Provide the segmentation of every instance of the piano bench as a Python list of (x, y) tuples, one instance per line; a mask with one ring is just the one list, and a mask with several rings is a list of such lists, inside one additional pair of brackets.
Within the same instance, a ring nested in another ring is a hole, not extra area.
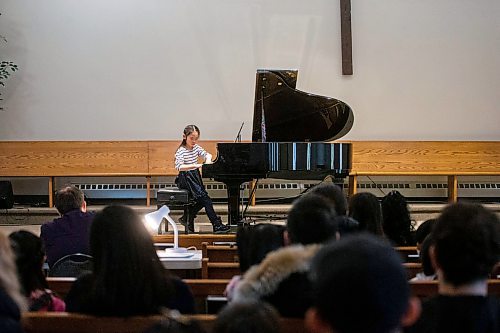
[[(157, 191), (157, 209), (164, 205), (168, 206), (169, 210), (183, 210), (186, 221), (189, 221), (189, 207), (195, 204), (194, 200), (190, 198), (188, 190), (180, 189), (176, 187), (165, 189), (161, 189)], [(165, 223), (164, 230), (168, 233), (168, 223)], [(185, 234), (189, 234), (189, 231), (187, 227), (185, 227)]]

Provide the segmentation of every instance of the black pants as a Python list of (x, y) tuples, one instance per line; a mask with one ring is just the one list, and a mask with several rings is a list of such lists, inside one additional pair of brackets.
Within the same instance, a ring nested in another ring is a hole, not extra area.
[(199, 211), (203, 208), (205, 208), (205, 211), (212, 225), (215, 225), (221, 223), (220, 219), (217, 215), (213, 207), (213, 204), (211, 198), (207, 195), (203, 195), (205, 196), (198, 197), (196, 200), (195, 204), (190, 207), (189, 210), (189, 215), (191, 220), (195, 220), (194, 219)]
[(175, 182), (179, 188), (189, 190), (191, 197), (195, 200), (195, 204), (191, 206), (189, 212), (190, 220), (193, 221), (199, 211), (203, 208), (205, 208), (206, 213), (212, 225), (217, 225), (221, 223), (221, 219), (217, 216), (214, 210), (212, 201), (208, 195), (205, 189), (199, 170), (195, 169), (196, 170), (185, 171), (181, 171), (175, 181)]

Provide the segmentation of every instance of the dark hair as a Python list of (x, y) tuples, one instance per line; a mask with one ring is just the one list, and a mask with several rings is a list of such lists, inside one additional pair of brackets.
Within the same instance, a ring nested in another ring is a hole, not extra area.
[(193, 133), (193, 132), (197, 132), (199, 135), (201, 134), (199, 128), (195, 125), (188, 125), (184, 128), (183, 133), (183, 139), (179, 147), (185, 147), (186, 143), (186, 137)]
[(313, 194), (308, 194), (297, 199), (293, 204), (291, 209), (288, 214), (287, 223), (287, 227), (290, 240), (293, 243), (299, 243), (304, 245), (318, 243), (322, 243), (334, 238), (338, 229), (338, 223), (336, 219), (336, 212), (330, 203), (324, 197)]
[(29, 296), (33, 290), (44, 289), (49, 288), (42, 270), (43, 263), (45, 258), (45, 251), (41, 239), (33, 233), (23, 230), (12, 232), (9, 236), (10, 243), (14, 253), (17, 270), (23, 293), (25, 296)]
[(416, 230), (415, 233), (415, 241), (421, 245), (426, 238), (431, 232), (433, 227), (436, 220), (434, 219), (428, 219), (420, 224)]
[(421, 248), (419, 254), (419, 255), (421, 262), (423, 271), (426, 276), (430, 276), (434, 274), (435, 274), (435, 272), (430, 256), (430, 248), (433, 244), (432, 234), (429, 234), (423, 241), (421, 244)]
[(364, 230), (376, 235), (383, 236), (384, 234), (382, 226), (382, 212), (379, 201), (376, 196), (368, 192), (364, 192), (362, 193), (358, 193), (351, 197), (349, 201), (349, 216), (353, 218), (359, 222), (359, 229)]
[(158, 258), (150, 235), (147, 231), (140, 218), (132, 209), (124, 206), (108, 206), (96, 215), (92, 224), (90, 234), (90, 249), (94, 264), (94, 279), (93, 298), (95, 305), (95, 313), (102, 315), (114, 315), (123, 316), (158, 313), (161, 306), (167, 304), (173, 292), (173, 286)]
[(319, 316), (337, 332), (378, 333), (392, 332), (395, 328), (399, 327), (400, 321), (407, 309), (410, 295), (410, 290), (407, 280), (407, 276), (398, 253), (390, 245), (380, 238), (370, 234), (364, 233), (345, 237), (327, 245), (320, 250), (313, 260), (310, 273), (313, 289), (313, 306), (317, 311)]
[(67, 186), (62, 188), (56, 192), (55, 199), (55, 206), (61, 215), (65, 214), (70, 211), (81, 208), (83, 204), (84, 200), (84, 195), (82, 191), (78, 188), (74, 186)]
[(443, 272), (445, 281), (457, 286), (487, 278), (493, 267), (500, 259), (500, 222), (498, 217), (492, 212), (478, 204), (466, 203), (456, 203), (446, 207), (435, 223), (432, 234), (434, 242), (436, 259)]
[(337, 215), (341, 216), (346, 215), (347, 200), (343, 192), (340, 184), (328, 183), (320, 183), (310, 189), (309, 193), (315, 194), (323, 197), (329, 200), (334, 206), (335, 212), (336, 210)]
[(398, 246), (403, 246), (414, 245), (415, 243), (413, 239), (412, 230), (413, 229), (410, 218), (410, 215), (405, 197), (399, 191), (392, 191), (383, 198), (381, 203), (383, 220), (383, 230), (386, 236)]
[(253, 265), (259, 264), (266, 256), (270, 252), (284, 246), (284, 227), (280, 225), (276, 225), (268, 223), (263, 223), (255, 225), (245, 225), (238, 228), (236, 235), (236, 239), (238, 254), (240, 269), (242, 273), (244, 272)]
[(280, 331), (279, 316), (278, 312), (270, 305), (264, 302), (256, 302), (240, 303), (234, 302), (228, 304), (220, 311), (214, 324), (213, 333), (272, 333)]

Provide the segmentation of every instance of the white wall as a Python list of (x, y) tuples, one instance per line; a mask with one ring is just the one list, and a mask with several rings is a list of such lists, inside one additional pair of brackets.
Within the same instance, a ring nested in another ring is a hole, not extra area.
[(500, 140), (500, 92), (500, 0), (352, 0), (352, 19), (354, 76), (341, 76), (339, 0), (1, 0), (0, 33), (8, 38), (8, 43), (0, 46), (0, 59), (14, 60), (21, 68), (8, 82), (3, 92), (5, 112), (0, 112), (0, 140), (120, 140), (177, 139), (186, 123), (199, 124), (204, 139), (233, 139), (242, 121), (246, 123), (242, 138), (249, 141), (252, 123), (255, 73), (256, 68), (295, 68), (299, 70), (297, 89), (340, 99), (352, 106), (355, 117), (354, 127), (345, 138), (363, 140)]

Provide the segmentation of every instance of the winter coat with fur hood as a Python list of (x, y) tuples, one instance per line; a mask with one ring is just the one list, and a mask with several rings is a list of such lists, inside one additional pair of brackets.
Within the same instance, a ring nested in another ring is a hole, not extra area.
[(311, 284), (308, 278), (308, 273), (311, 261), (314, 256), (320, 248), (319, 244), (305, 245), (307, 246), (296, 244), (279, 249), (269, 254), (261, 263), (250, 268), (245, 274), (235, 289), (232, 301), (239, 302), (263, 300), (273, 305), (280, 313), (284, 317), (303, 317), (306, 311), (311, 306)]

